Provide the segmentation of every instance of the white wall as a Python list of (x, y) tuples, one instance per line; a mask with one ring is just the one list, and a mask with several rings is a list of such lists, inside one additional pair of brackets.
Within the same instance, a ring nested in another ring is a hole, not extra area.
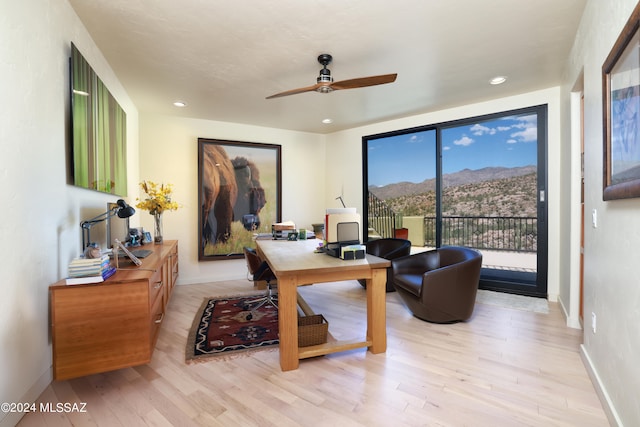
[[(568, 69), (563, 88), (563, 99), (567, 99), (584, 69), (585, 211), (587, 219), (585, 230), (584, 302), (585, 324), (583, 352), (588, 364), (611, 407), (612, 413), (618, 424), (630, 426), (640, 425), (640, 407), (637, 402), (640, 389), (640, 365), (637, 358), (640, 353), (640, 274), (638, 267), (640, 248), (640, 198), (604, 202), (602, 198), (603, 144), (602, 65), (636, 4), (637, 0), (589, 0), (568, 63)], [(598, 227), (593, 229), (590, 221), (593, 208), (598, 212)], [(597, 315), (597, 329), (595, 334), (590, 328), (592, 311)]]
[(325, 205), (330, 206), (338, 195), (342, 195), (346, 203), (359, 208), (363, 207), (362, 192), (362, 144), (361, 140), (363, 136), (477, 116), (544, 104), (548, 105), (548, 145), (547, 150), (548, 164), (548, 187), (549, 253), (548, 292), (550, 301), (556, 301), (559, 291), (560, 266), (559, 261), (560, 179), (560, 88), (556, 87), (515, 96), (405, 118), (352, 129), (328, 135), (327, 140), (327, 169), (332, 171), (327, 177)]
[[(66, 275), (68, 262), (80, 253), (80, 230), (81, 212), (87, 209), (106, 211), (106, 203), (118, 198), (66, 185), (65, 149), (70, 111), (68, 62), (71, 40), (75, 43), (127, 113), (128, 143), (130, 159), (129, 177), (137, 181), (137, 111), (70, 6), (64, 1), (31, 0), (15, 2), (3, 0), (0, 18), (0, 80), (2, 84), (2, 108), (0, 118), (0, 197), (3, 207), (0, 211), (0, 233), (4, 243), (0, 248), (0, 286), (2, 293), (0, 300), (0, 402), (33, 402), (51, 380), (51, 357), (48, 286)], [(20, 415), (0, 412), (0, 425), (14, 425)]]
[[(246, 277), (246, 265), (244, 260), (198, 262), (198, 171), (197, 154), (199, 137), (225, 140), (277, 144), (282, 145), (282, 219), (294, 221), (297, 226), (311, 229), (311, 223), (322, 222), (324, 214), (325, 175), (325, 143), (322, 135), (229, 123), (146, 114), (142, 114), (140, 121), (140, 172), (141, 180), (172, 183), (174, 187), (174, 200), (183, 206), (178, 210), (163, 214), (164, 238), (179, 240), (179, 258), (180, 272), (178, 284), (186, 284), (219, 281)], [(151, 214), (139, 210), (136, 216), (145, 229), (152, 230)]]

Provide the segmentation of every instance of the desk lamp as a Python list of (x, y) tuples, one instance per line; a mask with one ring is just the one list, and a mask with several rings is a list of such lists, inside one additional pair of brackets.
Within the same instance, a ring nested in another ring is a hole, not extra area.
[(116, 215), (120, 218), (128, 218), (135, 214), (135, 209), (126, 203), (123, 199), (118, 199), (116, 207), (88, 220), (82, 221), (80, 224), (83, 234), (83, 250), (92, 244), (90, 237), (90, 230), (94, 225), (104, 221)]

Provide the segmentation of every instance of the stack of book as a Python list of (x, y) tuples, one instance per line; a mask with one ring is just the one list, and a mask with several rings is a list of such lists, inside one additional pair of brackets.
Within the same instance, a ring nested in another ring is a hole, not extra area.
[(102, 282), (116, 272), (116, 268), (110, 265), (110, 259), (108, 254), (104, 254), (99, 258), (76, 258), (71, 261), (69, 265), (68, 272), (69, 276), (66, 280), (67, 285), (81, 284), (98, 283)]
[(295, 223), (288, 221), (285, 222), (277, 223), (272, 224), (272, 238), (275, 240), (288, 240), (288, 234), (296, 232)]

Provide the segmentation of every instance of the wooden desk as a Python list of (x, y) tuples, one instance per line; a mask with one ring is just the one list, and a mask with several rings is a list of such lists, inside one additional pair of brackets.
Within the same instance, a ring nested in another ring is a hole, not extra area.
[[(257, 240), (257, 251), (267, 261), (277, 278), (278, 286), (279, 328), (280, 341), (279, 346), (281, 370), (285, 371), (297, 369), (301, 359), (359, 348), (366, 347), (373, 353), (381, 353), (386, 351), (386, 308), (385, 293), (386, 269), (391, 263), (387, 260), (369, 255), (365, 259), (345, 261), (325, 254), (313, 253), (320, 240), (312, 239), (307, 241)], [(297, 286), (352, 279), (367, 279), (367, 330), (366, 337), (362, 340), (331, 342), (314, 346), (298, 348), (297, 302)]]

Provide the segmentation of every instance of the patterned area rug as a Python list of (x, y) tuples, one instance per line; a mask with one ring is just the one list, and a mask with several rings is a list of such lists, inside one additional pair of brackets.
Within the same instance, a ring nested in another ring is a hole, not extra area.
[(276, 308), (269, 304), (261, 307), (253, 312), (250, 320), (246, 320), (251, 311), (246, 303), (264, 295), (251, 295), (249, 296), (223, 297), (215, 297), (205, 298), (195, 317), (188, 337), (185, 358), (187, 363), (215, 356), (233, 356), (261, 349), (277, 346), (279, 342), (278, 335), (278, 313)]

